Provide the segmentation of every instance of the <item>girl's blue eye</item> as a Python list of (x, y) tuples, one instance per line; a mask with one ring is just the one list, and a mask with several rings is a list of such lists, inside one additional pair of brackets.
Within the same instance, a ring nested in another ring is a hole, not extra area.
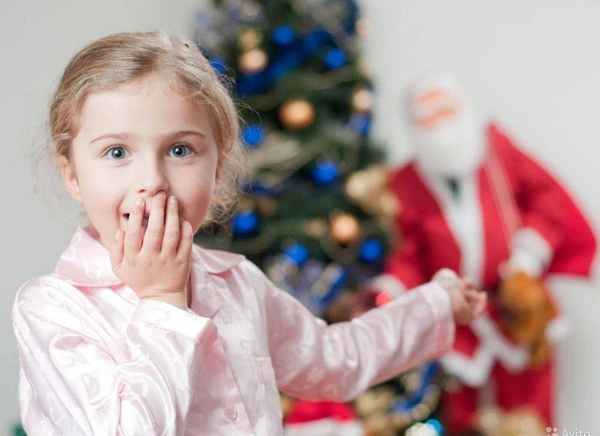
[(177, 145), (172, 148), (171, 151), (175, 157), (186, 157), (191, 151), (190, 147), (186, 145), (180, 144), (182, 145)]
[(124, 158), (126, 153), (123, 147), (112, 147), (108, 152), (108, 153), (112, 159), (119, 160)]

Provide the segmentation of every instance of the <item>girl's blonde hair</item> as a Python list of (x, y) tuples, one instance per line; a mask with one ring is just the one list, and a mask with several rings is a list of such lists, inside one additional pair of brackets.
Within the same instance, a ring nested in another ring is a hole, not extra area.
[(213, 221), (223, 221), (238, 193), (238, 185), (243, 169), (243, 148), (239, 140), (239, 124), (235, 106), (228, 91), (207, 60), (192, 42), (183, 38), (172, 36), (162, 31), (153, 32), (119, 33), (96, 40), (81, 50), (71, 59), (64, 72), (51, 102), (49, 122), (52, 152), (55, 158), (62, 155), (70, 160), (72, 140), (77, 134), (79, 114), (87, 97), (93, 93), (113, 90), (119, 86), (154, 75), (158, 77), (173, 89), (184, 93), (208, 111), (214, 136), (218, 149), (219, 163), (218, 178), (208, 220)]

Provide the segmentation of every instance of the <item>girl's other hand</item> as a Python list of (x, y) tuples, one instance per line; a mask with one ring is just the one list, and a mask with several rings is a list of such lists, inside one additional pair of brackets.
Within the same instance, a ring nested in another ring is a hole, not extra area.
[(470, 323), (476, 318), (484, 313), (487, 303), (487, 293), (480, 291), (479, 292), (469, 280), (461, 279), (450, 269), (442, 269), (433, 276), (433, 281), (439, 284), (448, 294), (450, 298), (455, 322), (460, 325), (465, 325)]

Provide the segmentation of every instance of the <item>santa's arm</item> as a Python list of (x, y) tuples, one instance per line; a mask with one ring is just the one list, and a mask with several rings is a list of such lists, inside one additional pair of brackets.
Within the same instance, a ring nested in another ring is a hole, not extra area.
[(523, 271), (533, 276), (538, 277), (542, 275), (548, 267), (557, 248), (563, 240), (565, 229), (564, 211), (566, 206), (564, 192), (552, 176), (533, 159), (514, 145), (509, 139), (502, 135), (499, 141), (505, 164), (509, 166), (514, 175), (515, 200), (521, 216), (521, 227), (513, 236), (511, 253), (507, 267), (509, 271)]

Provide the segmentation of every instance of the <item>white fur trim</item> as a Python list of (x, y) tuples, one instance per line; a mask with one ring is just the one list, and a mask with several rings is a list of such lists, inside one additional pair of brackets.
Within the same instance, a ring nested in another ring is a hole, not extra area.
[(445, 221), (449, 227), (461, 253), (461, 262), (459, 275), (471, 279), (476, 286), (481, 286), (483, 278), (484, 258), (485, 260), (484, 249), (485, 240), (483, 230), (483, 214), (481, 208), (477, 178), (475, 173), (459, 178), (461, 193), (458, 199), (454, 198), (449, 186), (442, 178), (436, 177), (417, 166), (420, 175), (425, 184), (436, 199), (442, 211)]
[(290, 424), (286, 424), (284, 428), (284, 435), (287, 436), (364, 436), (364, 431), (361, 422), (357, 421), (347, 421), (341, 422), (330, 418), (304, 423)]
[(395, 299), (401, 296), (406, 292), (406, 288), (404, 284), (394, 276), (390, 274), (384, 274), (377, 276), (367, 282), (363, 289), (375, 291), (384, 292), (388, 294)]
[(508, 265), (509, 272), (519, 271), (523, 271), (535, 277), (539, 277), (548, 265), (552, 256), (552, 248), (539, 232), (531, 228), (522, 228), (514, 234), (512, 239), (513, 249)]
[(525, 369), (530, 359), (530, 354), (526, 347), (522, 346), (517, 346), (511, 343), (498, 329), (494, 322), (487, 315), (483, 315), (470, 324), (474, 332), (485, 346), (489, 347), (495, 357), (511, 372), (517, 372)]
[(484, 347), (480, 347), (475, 353), (473, 357), (468, 357), (464, 354), (453, 351), (448, 353), (440, 359), (442, 365), (447, 372), (457, 377), (465, 384), (471, 387), (480, 387), (484, 385), (488, 379), (494, 362), (493, 354)]
[(472, 387), (482, 387), (488, 379), (495, 361), (499, 361), (509, 371), (515, 373), (524, 370), (530, 361), (530, 354), (526, 347), (514, 345), (500, 332), (495, 324), (486, 314), (475, 320), (470, 326), (481, 343), (471, 358), (454, 350), (441, 359), (442, 364), (447, 371), (456, 376), (465, 384)]
[(510, 187), (510, 183), (504, 167), (496, 154), (493, 146), (489, 146), (487, 158), (485, 161), (485, 174), (491, 186), (491, 195), (495, 202), (501, 217), (501, 226), (505, 239), (507, 245), (511, 244), (511, 235), (514, 235), (521, 226), (521, 220), (519, 210), (514, 197), (514, 192)]
[(545, 334), (546, 338), (551, 342), (555, 344), (562, 341), (569, 335), (571, 328), (570, 324), (566, 318), (562, 316), (560, 316), (550, 321), (546, 327)]

